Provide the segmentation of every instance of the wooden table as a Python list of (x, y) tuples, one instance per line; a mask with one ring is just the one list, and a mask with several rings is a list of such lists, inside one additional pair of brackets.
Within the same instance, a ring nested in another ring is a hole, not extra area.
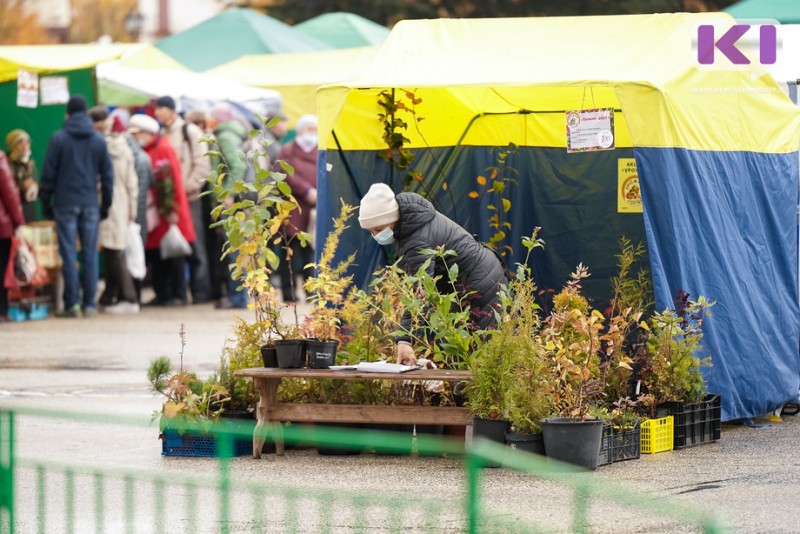
[(412, 371), (404, 373), (378, 373), (347, 371), (335, 371), (328, 369), (308, 369), (250, 368), (236, 371), (235, 376), (252, 377), (260, 395), (257, 413), (257, 422), (253, 440), (253, 458), (260, 458), (265, 438), (265, 427), (272, 433), (278, 455), (284, 455), (284, 444), (282, 438), (281, 421), (306, 422), (378, 423), (468, 425), (472, 423), (472, 418), (464, 407), (450, 407), (407, 405), (396, 406), (380, 405), (278, 403), (277, 398), (278, 385), (283, 378), (358, 380), (407, 380), (422, 381), (431, 380), (464, 381), (471, 379), (470, 371), (430, 369)]

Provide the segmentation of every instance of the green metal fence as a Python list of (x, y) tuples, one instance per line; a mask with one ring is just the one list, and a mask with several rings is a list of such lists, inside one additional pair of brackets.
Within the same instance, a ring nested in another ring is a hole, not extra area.
[[(36, 533), (263, 532), (590, 532), (611, 515), (618, 524), (617, 532), (641, 531), (673, 524), (699, 532), (721, 532), (723, 528), (712, 515), (678, 503), (622, 488), (590, 473), (479, 439), (468, 448), (445, 437), (381, 432), (291, 425), (283, 430), (286, 443), (310, 447), (347, 448), (375, 453), (374, 458), (317, 457), (310, 449), (290, 449), (283, 458), (272, 455), (256, 460), (248, 456), (230, 457), (236, 439), (252, 439), (253, 424), (219, 424), (204, 430), (216, 435), (220, 445), (218, 458), (157, 458), (153, 443), (139, 443), (144, 435), (155, 441), (156, 427), (138, 419), (24, 409), (0, 411), (0, 533)], [(302, 471), (311, 465), (355, 480), (345, 485), (332, 478), (324, 484), (293, 484), (266, 475)], [(421, 484), (392, 488), (389, 473), (420, 473)], [(507, 488), (526, 488), (517, 498), (498, 495), (494, 487), (499, 482)], [(31, 444), (31, 438), (45, 429), (53, 439), (51, 444)], [(445, 473), (453, 485), (435, 486), (432, 479)], [(177, 425), (181, 432), (197, 432), (195, 424)], [(508, 469), (484, 469), (485, 464), (499, 464)], [(637, 525), (625, 530), (625, 517)]]

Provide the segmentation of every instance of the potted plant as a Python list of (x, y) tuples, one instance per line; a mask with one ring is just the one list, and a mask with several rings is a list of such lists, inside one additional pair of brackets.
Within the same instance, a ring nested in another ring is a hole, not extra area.
[(485, 438), (500, 443), (505, 443), (505, 433), (509, 427), (506, 399), (511, 380), (510, 367), (511, 354), (513, 339), (501, 329), (486, 345), (482, 357), (478, 359), (474, 359), (470, 368), (472, 377), (465, 387), (464, 392), (467, 398), (466, 405), (469, 411), (473, 416), (473, 436)]
[(547, 360), (545, 352), (535, 339), (525, 338), (520, 336), (512, 341), (513, 356), (510, 369), (511, 381), (507, 395), (508, 415), (512, 428), (505, 433), (506, 442), (513, 448), (544, 455), (546, 450), (542, 430), (542, 421), (553, 413), (553, 400), (550, 390), (553, 379), (552, 370)]
[(645, 406), (650, 417), (660, 417), (671, 415), (675, 416), (674, 447), (679, 448), (718, 440), (720, 436), (721, 412), (721, 400), (719, 395), (708, 395), (702, 372), (702, 367), (711, 365), (710, 357), (700, 358), (696, 355), (702, 350), (702, 325), (706, 317), (711, 315), (708, 309), (716, 303), (700, 296), (695, 302), (687, 292), (679, 291), (675, 301), (675, 308), (654, 314), (650, 321), (646, 347), (637, 361), (645, 394), (639, 398), (639, 403)]
[[(240, 155), (255, 172), (234, 180), (228, 172), (229, 168), (214, 139), (205, 139), (211, 148), (208, 154), (222, 161), (208, 176), (209, 192), (217, 203), (211, 213), (215, 221), (211, 226), (224, 228), (227, 239), (223, 247), (223, 257), (230, 258), (231, 276), (246, 288), (255, 309), (256, 321), (264, 324), (266, 363), (271, 363), (273, 344), (280, 352), (292, 356), (284, 362), (286, 366), (301, 367), (304, 362), (302, 338), (293, 338), (300, 335), (299, 321), (295, 303), (294, 308), (295, 327), (284, 327), (280, 307), (274, 297), (270, 276), (279, 266), (280, 258), (274, 251), (275, 247), (289, 249), (283, 229), (292, 212), (299, 207), (285, 178), (295, 170), (282, 160), (277, 162), (280, 172), (265, 167), (271, 141), (260, 135), (258, 130), (253, 130), (250, 137), (257, 141), (254, 149)], [(306, 232), (300, 232), (291, 239), (298, 239), (304, 247), (312, 237)], [(276, 116), (265, 128), (272, 126), (278, 120)]]
[(599, 375), (601, 341), (600, 336), (604, 321), (603, 315), (590, 307), (587, 301), (580, 293), (582, 280), (589, 276), (588, 270), (581, 263), (560, 293), (554, 296), (552, 310), (546, 320), (542, 333), (542, 343), (547, 352), (554, 377), (551, 392), (557, 417), (545, 418), (542, 426), (545, 448), (549, 457), (592, 469), (597, 468), (598, 456), (602, 437), (603, 421), (591, 415), (592, 407), (598, 403), (602, 390)]
[(229, 399), (221, 416), (226, 417), (234, 417), (252, 419), (259, 395), (252, 380), (235, 376), (235, 372), (242, 369), (258, 367), (262, 360), (262, 344), (264, 337), (264, 323), (258, 322), (252, 324), (241, 318), (237, 317), (233, 327), (233, 336), (227, 339), (220, 360), (219, 370), (217, 371), (218, 381), (229, 393)]
[(306, 342), (308, 366), (312, 368), (327, 368), (335, 363), (336, 351), (339, 344), (341, 320), (338, 313), (347, 300), (353, 298), (352, 283), (352, 275), (345, 275), (355, 258), (355, 252), (334, 267), (332, 264), (339, 245), (342, 233), (348, 228), (347, 222), (357, 208), (342, 202), (341, 210), (338, 217), (334, 219), (334, 229), (326, 238), (318, 263), (313, 264), (315, 274), (307, 280), (304, 287), (314, 308), (304, 324), (309, 336)]
[[(547, 368), (542, 356), (543, 352), (537, 342), (537, 337), (541, 324), (538, 314), (539, 306), (535, 303), (536, 289), (528, 262), (534, 248), (543, 248), (544, 242), (538, 238), (539, 227), (522, 241), (527, 250), (525, 262), (517, 265), (516, 277), (500, 290), (502, 310), (498, 317), (498, 328), (483, 347), (480, 358), (473, 359), (471, 364), (472, 380), (465, 386), (466, 404), (473, 416), (473, 436), (482, 436), (501, 443), (508, 441), (514, 447), (526, 449), (531, 441), (528, 435), (540, 432), (539, 419), (550, 414), (542, 406), (548, 404), (548, 381), (545, 375)], [(508, 432), (512, 423), (515, 432)]]
[(602, 344), (602, 359), (600, 366), (603, 405), (598, 407), (597, 414), (605, 422), (599, 459), (599, 466), (626, 459), (640, 458), (640, 427), (637, 401), (631, 398), (635, 395), (630, 386), (633, 380), (634, 355), (643, 349), (641, 332), (646, 332), (647, 324), (641, 322), (641, 318), (652, 305), (652, 283), (646, 268), (633, 272), (634, 265), (644, 257), (645, 250), (642, 244), (634, 245), (623, 236), (620, 240), (620, 252), (617, 256), (618, 273), (612, 279), (613, 297), (608, 312), (608, 326), (600, 337)]
[[(164, 396), (165, 400), (160, 410), (153, 413), (153, 420), (158, 420), (160, 431), (159, 437), (162, 441), (162, 456), (217, 456), (222, 452), (216, 435), (213, 431), (217, 421), (230, 399), (229, 392), (219, 381), (217, 376), (213, 375), (206, 380), (201, 380), (193, 373), (183, 368), (183, 351), (185, 347), (185, 334), (184, 327), (182, 323), (180, 333), (182, 343), (180, 357), (180, 366), (177, 372), (173, 372), (172, 362), (168, 357), (162, 356), (151, 361), (148, 367), (147, 376), (151, 390)], [(251, 439), (233, 439), (232, 455), (248, 454), (252, 449)]]

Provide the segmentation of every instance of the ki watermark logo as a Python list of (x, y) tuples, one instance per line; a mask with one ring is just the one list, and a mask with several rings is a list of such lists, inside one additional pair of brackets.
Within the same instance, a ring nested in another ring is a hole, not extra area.
[(754, 65), (770, 67), (779, 63), (782, 50), (781, 27), (778, 21), (770, 19), (739, 20), (733, 25), (723, 25), (716, 19), (714, 24), (698, 24), (692, 42), (692, 51), (695, 64), (698, 68), (724, 70), (738, 69), (749, 70)]

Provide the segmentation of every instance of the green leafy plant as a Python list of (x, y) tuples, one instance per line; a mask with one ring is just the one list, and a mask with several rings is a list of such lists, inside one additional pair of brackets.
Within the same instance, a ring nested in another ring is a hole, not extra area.
[(617, 256), (617, 274), (611, 278), (612, 287), (614, 296), (609, 311), (608, 327), (600, 338), (603, 344), (600, 368), (604, 390), (603, 394), (605, 403), (611, 412), (618, 411), (622, 405), (628, 410), (633, 408), (624, 402), (630, 396), (629, 383), (633, 375), (633, 366), (636, 353), (644, 349), (642, 340), (647, 332), (647, 324), (642, 322), (642, 318), (652, 306), (652, 284), (648, 271), (643, 268), (634, 273), (633, 266), (647, 253), (641, 243), (635, 246), (624, 236), (619, 241), (620, 252)]
[(662, 402), (677, 401), (692, 403), (700, 401), (706, 392), (706, 385), (701, 371), (702, 367), (711, 365), (710, 357), (700, 359), (697, 355), (702, 349), (702, 326), (706, 317), (712, 316), (709, 310), (715, 303), (700, 295), (696, 301), (691, 299), (688, 293), (679, 290), (675, 303), (675, 310), (668, 309), (653, 315), (649, 322), (649, 333), (646, 344), (646, 349), (637, 360), (640, 367), (640, 376), (647, 395), (644, 399), (650, 409), (650, 415), (655, 417), (655, 407)]
[(244, 318), (236, 317), (232, 331), (233, 335), (227, 339), (223, 351), (218, 372), (218, 381), (231, 394), (225, 409), (229, 411), (253, 411), (258, 401), (259, 395), (252, 380), (247, 378), (235, 376), (235, 372), (242, 369), (261, 367), (263, 363), (260, 348), (266, 335), (264, 331), (267, 325), (263, 322), (248, 323)]
[[(276, 162), (283, 172), (275, 171), (265, 167), (268, 157), (268, 148), (272, 141), (264, 137), (261, 130), (253, 129), (249, 136), (256, 141), (254, 149), (238, 155), (255, 170), (252, 183), (244, 178), (234, 179), (230, 176), (228, 165), (213, 139), (205, 139), (211, 148), (207, 155), (221, 159), (221, 163), (208, 175), (209, 192), (218, 203), (211, 212), (215, 222), (210, 226), (223, 228), (227, 238), (223, 248), (223, 258), (233, 254), (237, 258), (231, 268), (231, 275), (242, 284), (252, 298), (257, 321), (264, 323), (268, 342), (273, 335), (283, 338), (290, 337), (299, 327), (299, 319), (295, 305), (294, 310), (294, 328), (285, 324), (269, 278), (278, 267), (280, 259), (273, 249), (279, 247), (286, 251), (291, 250), (283, 229), (293, 211), (300, 208), (286, 180), (287, 175), (293, 175), (294, 167), (283, 161)], [(306, 232), (300, 232), (292, 238), (297, 240), (305, 247), (312, 237)], [(272, 126), (280, 119), (276, 117), (264, 125), (265, 129)]]
[[(539, 420), (550, 415), (552, 408), (552, 398), (550, 394), (552, 375), (545, 351), (538, 340), (541, 324), (535, 299), (536, 286), (531, 277), (529, 268), (519, 265), (519, 276), (510, 281), (500, 294), (503, 305), (497, 329), (483, 347), (480, 357), (472, 360), (472, 380), (466, 385), (467, 405), (473, 415), (491, 419), (504, 418), (510, 421), (515, 431), (522, 433), (534, 433), (540, 430)], [(538, 238), (534, 237), (525, 241), (529, 244), (528, 257), (534, 246), (542, 246)]]
[(412, 91), (402, 91), (409, 101), (405, 102), (402, 98), (396, 99), (394, 90), (384, 90), (379, 95), (378, 104), (382, 110), (378, 115), (378, 119), (383, 125), (382, 137), (387, 148), (379, 152), (379, 156), (388, 162), (399, 172), (406, 172), (403, 182), (404, 191), (415, 181), (422, 182), (424, 176), (412, 167), (415, 155), (404, 147), (410, 141), (404, 134), (410, 124), (401, 116), (401, 112), (405, 112), (415, 124), (425, 119), (416, 114), (416, 105), (422, 103), (422, 99), (416, 97)]
[[(399, 311), (384, 310), (394, 337), (405, 335), (412, 337), (416, 356), (433, 360), (440, 367), (459, 369), (468, 369), (472, 358), (478, 357), (488, 332), (477, 330), (471, 324), (471, 302), (476, 296), (468, 291), (460, 291), (457, 286), (458, 264), (451, 260), (456, 253), (440, 247), (436, 249), (426, 249), (419, 252), (427, 257), (415, 273), (405, 273), (397, 262), (375, 273), (372, 286), (392, 287), (390, 291), (397, 295), (400, 306)], [(445, 275), (437, 275), (432, 265), (437, 261)], [(403, 317), (408, 319), (408, 326), (404, 325)]]
[(170, 161), (166, 159), (155, 161), (154, 181), (156, 192), (156, 203), (159, 213), (162, 217), (167, 218), (171, 215), (176, 208), (175, 195), (174, 177)]
[(651, 314), (654, 301), (652, 281), (648, 268), (639, 268), (634, 273), (634, 267), (645, 258), (647, 252), (642, 242), (635, 245), (623, 235), (619, 242), (620, 252), (617, 256), (617, 273), (611, 280), (614, 293), (612, 304), (613, 310), (618, 313), (628, 309), (647, 315)]
[(496, 164), (485, 169), (484, 173), (476, 177), (476, 182), (479, 187), (469, 192), (468, 196), (473, 199), (477, 199), (484, 195), (488, 195), (492, 198), (491, 203), (486, 206), (491, 213), (488, 220), (488, 225), (494, 232), (486, 244), (491, 247), (497, 249), (502, 256), (513, 253), (513, 248), (507, 244), (503, 244), (507, 237), (506, 231), (512, 228), (511, 223), (506, 219), (506, 215), (512, 207), (511, 192), (510, 186), (515, 185), (517, 181), (518, 171), (509, 164), (509, 159), (518, 152), (518, 148), (513, 142), (506, 147), (492, 149), (496, 154)]

